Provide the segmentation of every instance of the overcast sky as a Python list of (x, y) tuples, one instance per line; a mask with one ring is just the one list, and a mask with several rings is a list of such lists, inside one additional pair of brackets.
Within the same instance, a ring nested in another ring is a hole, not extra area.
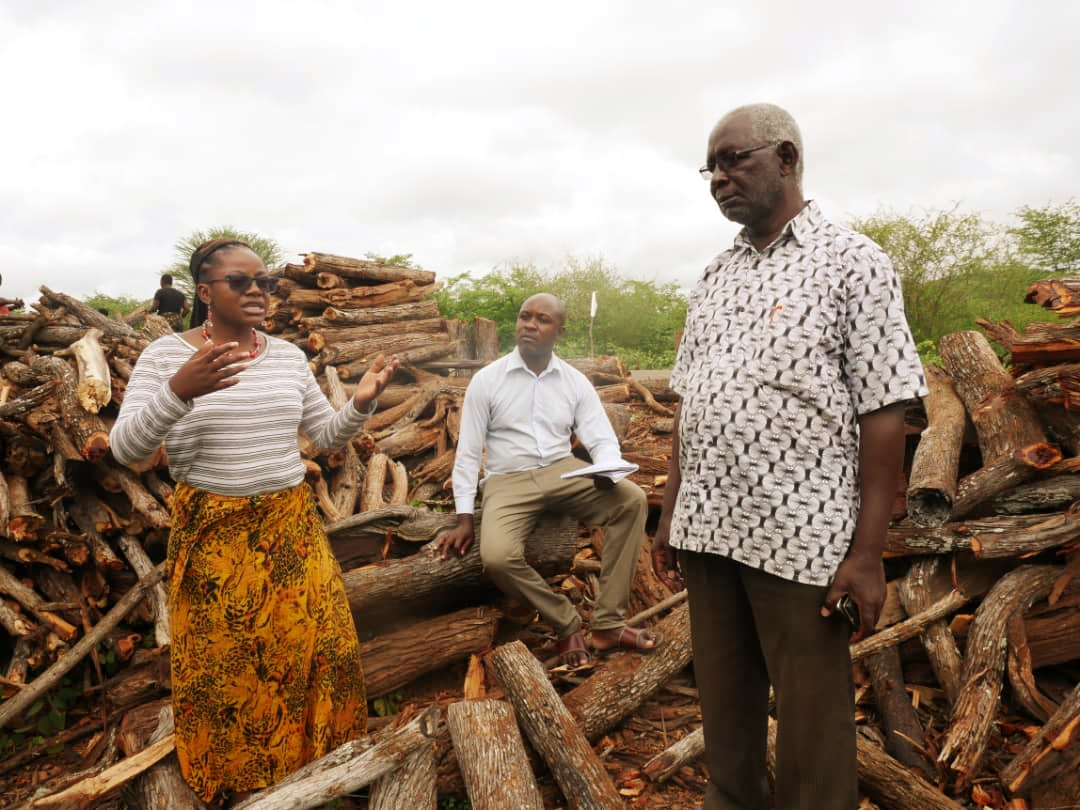
[(567, 257), (602, 258), (626, 277), (691, 285), (702, 267), (734, 237), (697, 174), (709, 129), (725, 111), (744, 102), (771, 101), (790, 109), (802, 127), (806, 161), (804, 188), (837, 221), (887, 210), (913, 214), (957, 205), (1006, 223), (1017, 207), (1062, 203), (1078, 195), (1080, 3), (1075, 0), (912, 0), (907, 3), (685, 0), (548, 0), (542, 3), (306, 0), (302, 2), (1, 0), (0, 73), (4, 78), (0, 195), (0, 296), (36, 299), (39, 285), (82, 297), (97, 292), (150, 298), (177, 239), (197, 230), (226, 224), (274, 238), (291, 258), (309, 249), (351, 255), (408, 253), (443, 280), (466, 271), (478, 276), (514, 260), (554, 268)]

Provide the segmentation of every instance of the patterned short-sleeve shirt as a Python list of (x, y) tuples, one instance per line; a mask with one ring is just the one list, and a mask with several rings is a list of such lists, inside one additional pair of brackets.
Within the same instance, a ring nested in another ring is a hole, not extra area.
[(858, 465), (858, 416), (927, 393), (924, 375), (906, 319), (898, 280), (888, 256), (869, 238), (827, 221), (816, 204), (810, 201), (769, 247), (757, 252), (744, 232), (707, 267), (692, 294), (670, 386), (683, 397), (678, 441), (682, 482), (675, 505), (670, 536), (673, 547), (722, 555), (785, 579), (807, 584), (828, 585), (853, 539), (859, 504)]

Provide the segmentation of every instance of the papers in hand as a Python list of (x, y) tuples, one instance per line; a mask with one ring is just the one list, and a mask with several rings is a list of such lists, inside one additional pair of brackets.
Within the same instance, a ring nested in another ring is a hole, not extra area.
[(559, 477), (566, 479), (581, 477), (595, 478), (604, 477), (616, 482), (620, 481), (638, 470), (640, 465), (622, 459), (617, 461), (603, 464), (595, 464), (564, 473)]

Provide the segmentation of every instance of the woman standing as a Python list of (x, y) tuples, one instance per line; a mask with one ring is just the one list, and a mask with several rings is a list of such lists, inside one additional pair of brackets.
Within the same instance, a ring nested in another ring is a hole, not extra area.
[(155, 339), (142, 353), (130, 379), (111, 438), (114, 456), (123, 464), (150, 457), (164, 440), (171, 475), (177, 483), (167, 555), (173, 701), (178, 756), (183, 776), (204, 802), (225, 802), (270, 785), (346, 741), (366, 733), (367, 710), (357, 636), (341, 577), (304, 476), (297, 435), (301, 430), (322, 448), (343, 446), (363, 424), (399, 363), (380, 355), (358, 383), (352, 402), (335, 413), (320, 389), (300, 348), (258, 331), (276, 283), (257, 254), (241, 241), (215, 238), (196, 248), (189, 265), (197, 288), (191, 330)]

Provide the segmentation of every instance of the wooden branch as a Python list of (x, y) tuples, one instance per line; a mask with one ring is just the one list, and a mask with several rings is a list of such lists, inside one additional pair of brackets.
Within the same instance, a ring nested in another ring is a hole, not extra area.
[(1028, 794), (1035, 784), (1049, 782), (1068, 770), (1075, 770), (1078, 750), (1075, 744), (1077, 732), (1080, 727), (1080, 684), (1077, 684), (1055, 712), (1015, 757), (1000, 771), (999, 777), (1013, 795)]
[(27, 541), (35, 538), (44, 523), (44, 518), (34, 507), (30, 498), (28, 481), (22, 476), (15, 474), (0, 474), (4, 481), (6, 519), (1, 527), (5, 536), (17, 541)]
[(1061, 567), (1029, 565), (1015, 569), (1000, 579), (985, 597), (977, 610), (967, 639), (963, 686), (951, 713), (951, 724), (937, 759), (955, 773), (958, 788), (964, 789), (975, 776), (988, 743), (1002, 687), (1006, 651), (1005, 638), (1008, 619), (1015, 613), (1025, 611), (1037, 600), (1047, 595), (1061, 571)]
[(937, 365), (924, 366), (930, 393), (924, 400), (928, 423), (919, 438), (909, 474), (906, 501), (907, 513), (913, 524), (923, 527), (943, 525), (949, 517), (956, 493), (960, 455), (967, 418), (963, 403), (958, 397), (946, 372)]
[(851, 658), (855, 662), (868, 655), (899, 644), (917, 636), (931, 623), (953, 613), (973, 598), (959, 591), (954, 590), (950, 594), (934, 603), (932, 606), (918, 614), (875, 633), (850, 647)]
[(104, 335), (137, 339), (137, 333), (127, 324), (102, 314), (92, 307), (77, 299), (62, 293), (56, 293), (42, 285), (39, 289), (41, 293), (41, 302), (56, 307), (62, 307), (77, 318), (80, 322), (89, 327), (95, 327), (101, 330)]
[(295, 772), (280, 782), (233, 806), (233, 810), (304, 810), (318, 807), (370, 784), (399, 767), (413, 751), (427, 744), (438, 734), (442, 719), (440, 708), (431, 705), (402, 727), (379, 735), (377, 742), (367, 738), (350, 741)]
[(949, 520), (958, 520), (971, 514), (980, 505), (1005, 492), (1036, 477), (1040, 471), (1048, 469), (1062, 459), (1056, 447), (1043, 443), (1025, 446), (1013, 454), (981, 468), (960, 480)]
[(402, 687), (423, 675), (441, 669), (458, 661), (467, 660), (470, 655), (490, 649), (498, 627), (499, 611), (486, 607), (473, 607), (413, 624), (362, 643), (362, 653), (366, 690), (368, 699), (382, 696)]
[(639, 381), (631, 378), (627, 381), (631, 387), (642, 399), (650, 410), (664, 417), (673, 418), (674, 414), (673, 410), (659, 403), (656, 399), (651, 390), (644, 385)]
[(112, 389), (109, 365), (100, 340), (103, 335), (100, 329), (92, 328), (66, 349), (53, 353), (58, 356), (66, 356), (71, 355), (75, 357), (78, 371), (78, 380), (76, 391), (79, 402), (88, 413), (97, 413), (110, 402)]
[(438, 798), (437, 791), (437, 760), (434, 741), (424, 742), (410, 754), (398, 768), (381, 777), (372, 784), (368, 804), (368, 810), (401, 810), (406, 807), (412, 810), (436, 810)]
[(595, 672), (582, 684), (564, 695), (563, 701), (587, 739), (595, 740), (612, 729), (686, 666), (691, 659), (689, 608), (684, 604), (674, 609), (670, 615), (656, 625), (655, 629), (665, 634), (662, 645), (649, 653), (618, 653), (611, 656), (606, 665)]
[[(150, 588), (147, 596), (154, 619), (155, 643), (160, 647), (168, 647), (171, 643), (171, 631), (167, 603), (167, 594), (163, 584), (159, 583)], [(117, 542), (134, 572), (141, 578), (151, 575), (153, 571), (153, 563), (145, 551), (139, 538), (122, 533)]]
[(539, 662), (519, 640), (498, 648), (488, 656), (488, 663), (514, 708), (518, 721), (534, 748), (548, 765), (570, 807), (576, 810), (610, 810), (623, 804), (604, 768), (547, 677)]
[(497, 700), (468, 700), (452, 703), (447, 709), (447, 723), (459, 766), (462, 772), (472, 810), (544, 810), (543, 799), (534, 777), (513, 709), (509, 703)]
[[(360, 498), (363, 470), (357, 451), (350, 442), (342, 450), (342, 461), (329, 488), (329, 496), (337, 514), (346, 517), (354, 513)], [(350, 397), (346, 392), (335, 367), (329, 366), (324, 370), (328, 399), (332, 407), (337, 410), (350, 405)]]
[(943, 364), (954, 383), (956, 391), (970, 415), (978, 436), (984, 466), (991, 466), (1012, 456), (1021, 447), (1048, 443), (1040, 422), (1030, 403), (1020, 395), (1012, 377), (1004, 368), (985, 337), (979, 332), (967, 330), (944, 335), (938, 342)]
[(150, 575), (141, 578), (90, 631), (48, 669), (18, 693), (0, 705), (0, 728), (5, 728), (37, 699), (52, 688), (112, 631), (142, 599), (147, 589), (161, 581), (165, 573), (165, 562), (156, 567)]
[(175, 734), (170, 734), (136, 754), (125, 758), (98, 774), (83, 780), (62, 791), (33, 800), (30, 805), (31, 808), (65, 807), (86, 807), (138, 776), (169, 754), (175, 749)]
[(50, 627), (61, 638), (66, 641), (73, 640), (78, 633), (78, 629), (61, 617), (43, 607), (43, 599), (31, 588), (18, 579), (6, 566), (0, 564), (0, 593), (5, 593), (10, 596), (24, 608)]
[[(950, 705), (954, 703), (960, 691), (963, 660), (954, 636), (945, 617), (928, 623), (920, 636), (938, 682), (941, 686)], [(899, 586), (899, 595), (904, 608), (908, 615), (916, 615), (930, 608), (935, 592), (932, 588), (938, 582), (949, 578), (943, 559), (939, 557), (924, 557), (915, 560)]]
[(907, 767), (920, 772), (930, 780), (935, 776), (934, 768), (923, 754), (928, 748), (925, 734), (906, 691), (899, 651), (894, 646), (864, 657), (863, 664), (870, 677), (874, 695), (874, 701), (879, 713), (881, 729), (885, 737), (885, 749), (892, 757)]
[(433, 284), (437, 275), (433, 272), (421, 269), (396, 265), (390, 265), (372, 261), (316, 252), (305, 253), (304, 264), (305, 270), (310, 273), (330, 272), (349, 279), (366, 281), (387, 282), (410, 280), (418, 284)]
[(305, 318), (300, 321), (301, 327), (312, 330), (328, 325), (339, 327), (349, 325), (362, 325), (380, 323), (393, 323), (439, 317), (438, 303), (433, 300), (422, 300), (387, 306), (368, 307), (361, 309), (345, 310), (328, 307), (319, 318)]

